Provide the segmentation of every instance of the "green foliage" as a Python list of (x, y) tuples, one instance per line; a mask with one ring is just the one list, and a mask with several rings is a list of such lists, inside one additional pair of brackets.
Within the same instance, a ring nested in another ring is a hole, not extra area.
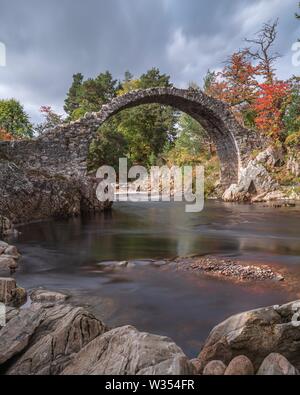
[(288, 136), (285, 142), (286, 145), (291, 148), (300, 148), (300, 131), (292, 133)]
[(102, 105), (108, 102), (114, 98), (119, 87), (118, 81), (113, 79), (112, 74), (108, 71), (104, 73), (100, 73), (95, 79), (90, 78), (85, 81), (83, 79), (83, 75), (79, 73), (73, 76), (73, 82), (70, 88), (65, 101), (65, 110), (68, 115), (70, 120), (77, 120), (88, 112), (100, 111)]
[(176, 147), (179, 148), (181, 147), (189, 151), (192, 155), (196, 155), (200, 153), (203, 149), (205, 143), (206, 133), (202, 126), (193, 118), (186, 114), (182, 114), (179, 121), (179, 136), (176, 142)]
[(90, 149), (88, 160), (89, 166), (89, 170), (92, 171), (104, 165), (108, 165), (113, 166), (117, 171), (119, 164), (119, 158), (123, 158), (127, 156), (128, 146), (127, 141), (123, 135), (117, 131), (117, 119), (108, 121), (105, 125), (102, 126), (101, 130), (97, 139), (92, 142)]
[(23, 107), (18, 101), (14, 99), (8, 100), (0, 100), (0, 128), (3, 129), (14, 137), (18, 138), (33, 137), (33, 129), (32, 125), (29, 120), (29, 117), (25, 111)]
[(80, 73), (76, 73), (78, 74), (73, 75), (73, 81), (66, 98), (65, 103), (64, 109), (67, 114), (71, 117), (74, 111), (78, 109), (80, 107), (81, 99), (82, 87), (84, 76)]
[[(129, 150), (128, 155), (132, 162), (147, 165), (153, 165), (162, 152), (166, 144), (174, 139), (176, 133), (175, 128), (177, 120), (177, 114), (172, 108), (156, 104), (151, 105), (144, 105), (131, 109), (123, 111), (119, 116), (118, 131), (124, 135), (128, 142)], [(170, 77), (160, 73), (159, 69), (154, 68), (145, 73), (137, 80), (129, 79), (129, 77), (125, 78), (121, 89), (119, 90), (118, 95), (122, 95), (130, 91), (138, 89), (145, 89), (153, 87), (168, 87), (172, 86), (170, 82)]]
[(203, 86), (204, 92), (208, 93), (212, 85), (216, 82), (217, 78), (217, 75), (215, 71), (208, 70), (206, 76), (204, 78), (203, 82)]
[[(175, 127), (177, 120), (177, 113), (171, 108), (155, 104), (142, 106), (132, 109), (126, 110), (114, 117), (114, 120), (100, 129), (101, 135), (105, 131), (106, 136), (111, 132), (112, 136), (122, 134), (127, 148), (127, 156), (135, 163), (147, 165), (155, 163), (156, 159), (162, 152), (166, 144), (175, 137)], [(135, 80), (129, 71), (126, 72), (122, 84), (115, 80), (109, 72), (101, 73), (94, 79), (88, 79), (85, 82), (81, 73), (73, 75), (73, 82), (70, 88), (65, 101), (65, 110), (69, 116), (69, 120), (76, 120), (82, 117), (87, 112), (99, 111), (102, 105), (107, 103), (118, 95), (122, 95), (130, 91), (138, 89), (145, 89), (153, 87), (171, 87), (170, 77), (160, 73), (159, 69), (153, 68), (139, 78)], [(92, 162), (94, 166), (98, 162), (95, 159), (96, 154), (102, 154), (102, 146), (97, 149), (98, 140), (93, 147), (93, 157)]]
[(290, 144), (297, 140), (297, 133), (299, 136), (300, 128), (300, 84), (297, 78), (295, 82), (295, 79), (292, 84), (292, 89), (288, 104), (286, 107), (285, 113), (283, 117), (283, 120), (285, 128), (285, 133), (287, 137), (287, 142), (290, 146)]

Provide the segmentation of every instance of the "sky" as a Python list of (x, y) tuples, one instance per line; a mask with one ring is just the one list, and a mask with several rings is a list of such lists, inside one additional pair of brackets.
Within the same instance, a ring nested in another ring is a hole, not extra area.
[(42, 105), (51, 105), (58, 113), (63, 113), (63, 103), (74, 73), (80, 72), (84, 74), (85, 78), (94, 77), (101, 72), (109, 70), (115, 78), (122, 78), (126, 70), (137, 76), (154, 67), (171, 76), (172, 82), (178, 87), (187, 87), (191, 81), (201, 84), (208, 69), (219, 70), (230, 54), (244, 46), (244, 38), (253, 36), (261, 27), (263, 23), (279, 18), (279, 30), (276, 49), (282, 56), (277, 65), (279, 78), (284, 79), (300, 72), (300, 67), (292, 66), (292, 45), (300, 36), (300, 22), (293, 16), (297, 10), (298, 0), (50, 0), (0, 0), (0, 40), (6, 47), (6, 67), (0, 67), (0, 98), (15, 98), (21, 101), (33, 122), (39, 121), (41, 117), (39, 110)]

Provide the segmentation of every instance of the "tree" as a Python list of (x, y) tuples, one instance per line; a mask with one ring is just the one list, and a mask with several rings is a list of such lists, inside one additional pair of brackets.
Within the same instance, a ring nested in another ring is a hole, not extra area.
[(73, 75), (73, 81), (68, 93), (67, 92), (67, 97), (65, 100), (65, 104), (64, 109), (66, 113), (70, 116), (72, 116), (73, 112), (79, 108), (80, 106), (82, 86), (83, 81), (84, 77), (81, 73), (78, 73)]
[(215, 71), (211, 71), (210, 68), (207, 72), (207, 73), (203, 80), (203, 88), (205, 93), (213, 96), (211, 93), (211, 88), (216, 84), (217, 78), (217, 74)]
[(251, 39), (245, 39), (246, 42), (252, 46), (246, 49), (249, 55), (258, 63), (260, 70), (261, 74), (264, 78), (266, 83), (272, 84), (274, 82), (275, 74), (274, 63), (281, 57), (278, 53), (273, 51), (273, 47), (277, 37), (279, 20), (278, 19), (273, 22), (267, 23), (264, 24), (261, 30), (257, 33), (255, 38)]
[[(177, 114), (172, 108), (156, 104), (144, 105), (131, 109), (123, 111), (118, 118), (118, 131), (124, 135), (128, 142), (129, 149), (128, 154), (131, 160), (135, 163), (149, 165), (154, 164), (155, 160), (163, 151), (165, 146), (168, 142), (173, 140), (176, 134), (175, 130), (175, 126), (177, 119)], [(171, 87), (170, 77), (160, 73), (159, 69), (153, 68), (139, 78), (141, 79), (125, 79), (122, 84), (122, 88), (118, 91), (118, 95), (122, 95), (136, 89), (145, 89), (153, 87)]]
[(260, 93), (255, 104), (255, 108), (257, 115), (255, 122), (258, 129), (268, 136), (272, 137), (276, 141), (282, 141), (284, 128), (283, 116), (285, 111), (285, 105), (289, 95), (289, 86), (286, 82), (276, 81), (271, 84), (260, 84)]
[(110, 72), (106, 71), (105, 73), (101, 73), (95, 78), (90, 78), (84, 81), (82, 74), (78, 73), (73, 76), (73, 82), (70, 88), (65, 101), (65, 106), (64, 108), (68, 115), (70, 120), (75, 120), (85, 115), (86, 112), (95, 112), (100, 111), (102, 105), (107, 103), (115, 97), (116, 93), (120, 86), (117, 80), (114, 80)]
[(254, 122), (255, 114), (252, 106), (256, 99), (259, 88), (257, 77), (259, 73), (259, 67), (252, 64), (250, 56), (246, 50), (245, 50), (234, 53), (226, 62), (222, 72), (216, 73), (209, 71), (204, 81), (204, 85), (206, 93), (229, 104), (232, 110), (240, 122), (248, 126), (253, 126)]
[(177, 140), (175, 144), (177, 148), (182, 148), (191, 153), (191, 155), (199, 155), (199, 153), (207, 148), (206, 143), (208, 139), (205, 131), (201, 125), (194, 119), (187, 114), (183, 113), (180, 118), (178, 124), (179, 131)]
[(300, 77), (293, 77), (290, 81), (290, 95), (288, 99), (287, 104), (283, 118), (283, 121), (286, 133), (286, 137), (291, 141), (293, 141), (293, 136), (300, 133)]
[(44, 122), (40, 124), (38, 124), (35, 128), (36, 131), (39, 135), (44, 133), (63, 123), (65, 121), (64, 120), (63, 116), (56, 113), (52, 110), (51, 106), (41, 106), (40, 111), (44, 117)]
[(172, 87), (172, 85), (170, 82), (170, 76), (169, 76), (165, 74), (161, 74), (159, 69), (157, 68), (152, 68), (140, 77), (140, 88), (143, 89), (158, 87)]
[(15, 138), (33, 137), (33, 128), (31, 123), (30, 123), (28, 114), (25, 111), (23, 107), (18, 101), (14, 99), (8, 100), (0, 100), (0, 128), (5, 130), (9, 134)]
[(102, 126), (101, 131), (96, 139), (92, 142), (88, 158), (88, 167), (90, 171), (92, 171), (104, 165), (108, 165), (113, 166), (117, 171), (119, 164), (119, 158), (123, 158), (127, 156), (128, 144), (126, 139), (123, 134), (117, 131), (117, 119), (108, 121), (109, 122)]

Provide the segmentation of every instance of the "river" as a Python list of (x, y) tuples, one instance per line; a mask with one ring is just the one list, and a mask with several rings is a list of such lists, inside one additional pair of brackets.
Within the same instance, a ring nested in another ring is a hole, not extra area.
[(19, 284), (28, 289), (39, 287), (72, 293), (71, 303), (86, 306), (110, 326), (133, 325), (140, 330), (170, 337), (191, 357), (197, 356), (203, 343), (213, 326), (233, 314), (255, 308), (289, 301), (296, 297), (295, 290), (278, 283), (237, 284), (204, 276), (195, 276), (163, 270), (142, 263), (135, 268), (106, 273), (101, 271), (98, 264), (102, 261), (154, 258), (170, 258), (195, 254), (214, 254), (238, 258), (247, 261), (270, 264), (275, 267), (282, 267), (292, 273), (296, 283), (300, 277), (300, 208), (268, 208), (261, 206), (228, 204), (211, 200), (205, 204), (205, 210), (198, 214), (186, 214), (182, 204), (168, 203), (117, 203), (111, 213), (92, 215), (66, 220), (54, 220), (30, 224), (19, 227), (20, 235), (13, 241), (23, 255), (21, 267), (16, 276)]

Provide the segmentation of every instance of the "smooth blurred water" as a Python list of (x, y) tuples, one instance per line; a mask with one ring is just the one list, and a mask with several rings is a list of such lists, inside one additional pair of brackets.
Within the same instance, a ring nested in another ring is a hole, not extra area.
[(258, 307), (286, 302), (296, 297), (295, 291), (276, 283), (235, 284), (202, 276), (195, 276), (161, 270), (157, 268), (140, 266), (134, 269), (126, 269), (113, 273), (102, 273), (97, 263), (104, 260), (122, 260), (152, 258), (169, 258), (194, 254), (216, 254), (235, 257), (247, 261), (272, 264), (275, 268), (284, 266), (296, 279), (300, 279), (300, 210), (291, 208), (273, 209), (260, 206), (236, 205), (217, 202), (207, 202), (204, 212), (197, 214), (186, 214), (182, 204), (168, 203), (120, 203), (115, 205), (111, 213), (59, 221), (50, 221), (26, 225), (19, 228), (21, 235), (14, 241), (23, 255), (23, 262), (17, 275), (18, 283), (28, 289), (42, 286), (52, 290), (71, 291), (74, 295), (71, 301), (76, 304), (89, 306), (96, 315), (111, 326), (132, 324), (141, 330), (172, 337), (192, 358), (199, 353), (201, 346), (212, 327), (232, 314)]

